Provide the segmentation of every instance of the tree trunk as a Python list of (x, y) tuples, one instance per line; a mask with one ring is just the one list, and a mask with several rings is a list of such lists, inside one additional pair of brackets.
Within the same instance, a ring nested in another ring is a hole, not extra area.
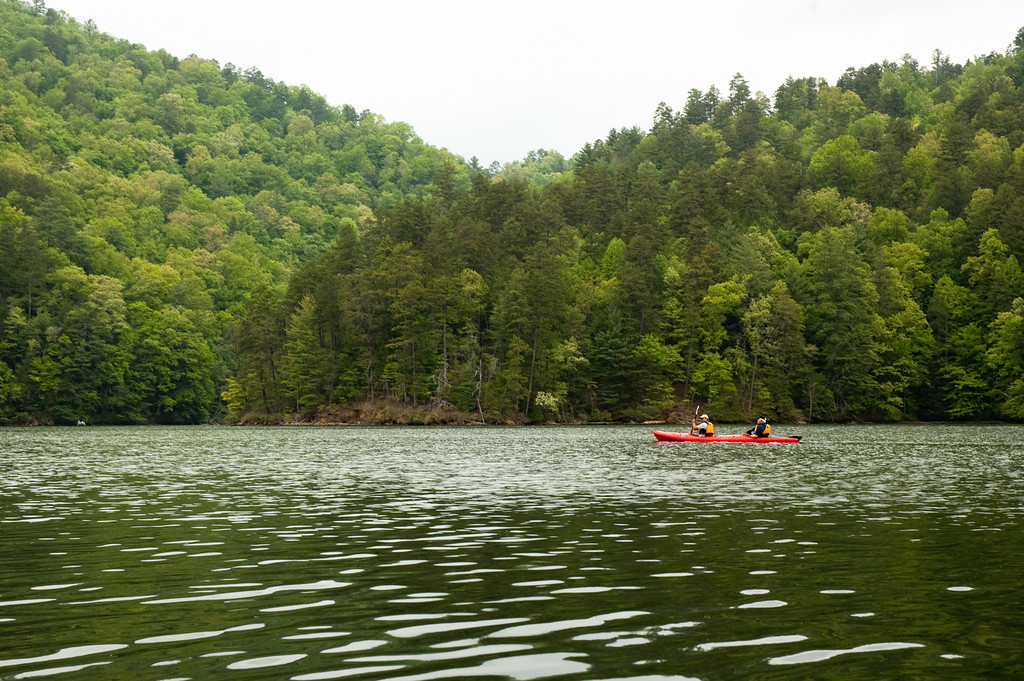
[(484, 419), (482, 408), (482, 386), (483, 380), (482, 351), (478, 357), (477, 379), (476, 394), (476, 402), (479, 420), (483, 423)]
[(536, 330), (534, 334), (532, 353), (530, 371), (530, 375), (528, 387), (528, 392), (524, 414), (528, 415), (530, 407), (533, 389), (534, 371), (537, 353), (538, 334)]
[(748, 406), (747, 411), (749, 416), (752, 411), (752, 406), (755, 389), (756, 379), (756, 375), (758, 364), (758, 356), (755, 355), (752, 369), (752, 373), (750, 387), (750, 391), (748, 397)]

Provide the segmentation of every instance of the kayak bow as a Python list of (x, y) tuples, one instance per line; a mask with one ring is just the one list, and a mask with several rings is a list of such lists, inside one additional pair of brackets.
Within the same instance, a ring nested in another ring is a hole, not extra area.
[(719, 442), (742, 443), (799, 443), (802, 436), (779, 436), (755, 437), (745, 434), (709, 436), (700, 436), (688, 433), (680, 433), (654, 430), (654, 435), (658, 441), (669, 442)]

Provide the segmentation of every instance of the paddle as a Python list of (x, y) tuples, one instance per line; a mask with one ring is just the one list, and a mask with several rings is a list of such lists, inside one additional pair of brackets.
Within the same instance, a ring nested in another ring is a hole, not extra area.
[(749, 428), (744, 434), (748, 436), (754, 437), (754, 432), (756, 428), (756, 426)]

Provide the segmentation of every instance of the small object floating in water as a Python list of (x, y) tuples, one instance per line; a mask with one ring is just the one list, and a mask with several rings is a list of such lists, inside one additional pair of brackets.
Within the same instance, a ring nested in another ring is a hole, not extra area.
[(654, 435), (658, 441), (705, 442), (755, 443), (799, 443), (803, 436), (779, 436), (755, 437), (744, 434), (708, 436), (701, 436), (689, 433), (668, 432), (655, 430)]

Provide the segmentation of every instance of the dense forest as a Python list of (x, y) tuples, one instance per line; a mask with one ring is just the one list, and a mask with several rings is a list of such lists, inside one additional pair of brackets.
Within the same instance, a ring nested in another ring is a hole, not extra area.
[(181, 58), (112, 37), (36, 1), (0, 0), (0, 423), (158, 423), (322, 421), (435, 422), (639, 421), (677, 418), (698, 403), (719, 420), (745, 420), (760, 414), (787, 421), (1024, 419), (1024, 56), (1024, 28), (1009, 48), (958, 65), (937, 49), (927, 66), (911, 58), (848, 69), (833, 85), (817, 77), (788, 78), (769, 99), (736, 74), (728, 91), (690, 89), (682, 112), (660, 104), (649, 128), (614, 129), (568, 158), (540, 149), (520, 161), (486, 168), (425, 144), (410, 127), (262, 75), (194, 56)]

